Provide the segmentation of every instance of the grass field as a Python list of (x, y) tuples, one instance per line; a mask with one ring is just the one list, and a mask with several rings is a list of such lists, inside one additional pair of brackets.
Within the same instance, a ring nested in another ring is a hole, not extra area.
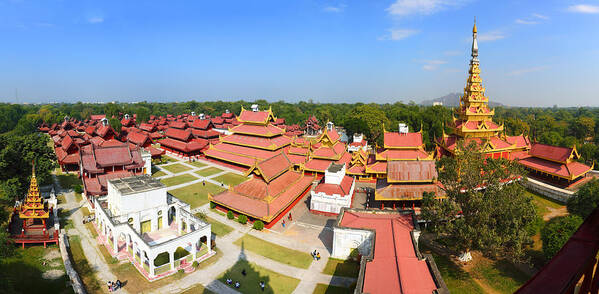
[(172, 157), (166, 155), (162, 155), (161, 157), (163, 162), (164, 162), (163, 164), (171, 162), (173, 162), (178, 161)]
[(180, 293), (183, 294), (208, 294), (215, 293), (205, 288), (200, 284), (198, 284)]
[(436, 254), (430, 250), (420, 242), (420, 249), (422, 253), (431, 253), (440, 272), (443, 279), (451, 293), (484, 293), (483, 289), (478, 285), (470, 275), (470, 274), (465, 271), (452, 262), (448, 257)]
[(231, 186), (235, 186), (249, 179), (249, 178), (242, 175), (240, 175), (232, 173), (227, 173), (211, 179), (223, 183), (226, 185)]
[(342, 260), (333, 258), (329, 258), (325, 267), (323, 270), (323, 273), (329, 275), (341, 276), (348, 277), (357, 278), (359, 272), (360, 266), (359, 262), (355, 261), (347, 260)]
[(186, 166), (179, 163), (174, 163), (176, 164), (167, 165), (160, 167), (167, 170), (173, 173), (179, 173), (190, 170), (191, 168)]
[(474, 266), (473, 270), (490, 286), (500, 293), (513, 293), (530, 278), (526, 275), (518, 270), (514, 265), (506, 261), (499, 261), (481, 260)]
[(189, 204), (192, 209), (205, 204), (208, 203), (207, 193), (216, 194), (224, 190), (223, 188), (208, 182), (207, 181), (204, 187), (202, 183), (198, 183), (177, 189), (169, 191), (172, 195)]
[(76, 193), (75, 191), (74, 195), (75, 195), (76, 202), (79, 203), (81, 202), (83, 198), (82, 199), (82, 194), (80, 193)]
[(207, 165), (207, 164), (197, 161), (193, 161), (195, 162), (190, 162), (188, 163), (194, 166), (200, 168), (198, 167), (203, 167)]
[[(237, 280), (241, 284), (240, 289), (235, 289), (242, 293), (266, 293), (268, 294), (275, 293), (279, 294), (292, 293), (299, 283), (300, 280), (277, 273), (247, 261), (243, 259), (239, 259), (235, 265), (221, 275), (218, 279), (226, 285), (226, 279), (228, 278), (232, 279), (234, 284)], [(265, 284), (265, 290), (261, 291), (259, 284), (262, 280)], [(241, 275), (242, 270), (246, 270), (246, 276)]]
[(152, 174), (152, 178), (153, 176), (154, 178), (163, 176), (167, 175), (167, 173), (163, 171), (159, 170), (157, 171)]
[(206, 221), (211, 224), (211, 232), (220, 237), (224, 236), (231, 232), (233, 228), (227, 225), (212, 218), (206, 216), (202, 216), (202, 213), (197, 213), (196, 216)]
[(549, 212), (549, 208), (555, 209), (559, 209), (565, 207), (565, 204), (563, 204), (551, 199), (538, 194), (532, 192), (528, 190), (526, 190), (526, 194), (533, 197), (533, 202), (536, 208), (537, 214), (542, 217), (547, 213)]
[(73, 186), (78, 184), (81, 185), (82, 183), (80, 179), (74, 174), (61, 174), (56, 176), (59, 182), (60, 186), (64, 189), (68, 190), (73, 188)]
[(329, 284), (324, 284), (318, 283), (320, 284), (317, 284), (314, 291), (313, 290), (313, 294), (350, 294), (355, 292), (351, 289), (337, 286), (327, 285)]
[(205, 177), (224, 171), (220, 169), (215, 167), (210, 167), (194, 172), (199, 175)]
[[(0, 283), (2, 286), (0, 292), (5, 293), (73, 293), (72, 288), (67, 283), (68, 278), (66, 274), (56, 280), (44, 279), (42, 275), (44, 271), (51, 270), (64, 270), (64, 266), (56, 245), (52, 245), (47, 248), (43, 248), (43, 246), (36, 246), (26, 247), (25, 249), (17, 248), (14, 255), (10, 257), (0, 259)], [(43, 265), (44, 256), (52, 251), (58, 257), (48, 261)]]
[(234, 242), (235, 245), (241, 246), (245, 249), (282, 263), (290, 265), (295, 267), (308, 269), (313, 259), (309, 253), (307, 253), (287, 248), (246, 234)]
[(167, 186), (172, 186), (181, 184), (195, 180), (199, 179), (198, 178), (190, 174), (184, 174), (182, 175), (166, 178), (159, 180)]

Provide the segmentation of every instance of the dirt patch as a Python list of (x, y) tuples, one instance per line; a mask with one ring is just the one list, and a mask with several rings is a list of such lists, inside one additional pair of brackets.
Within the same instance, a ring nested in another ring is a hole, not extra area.
[(57, 279), (61, 277), (66, 273), (62, 270), (52, 269), (54, 270), (50, 270), (43, 273), (42, 276), (45, 279)]
[(56, 259), (61, 258), (61, 256), (58, 250), (49, 250), (44, 256), (43, 258), (46, 260), (52, 260)]
[(48, 265), (53, 268), (60, 267), (62, 263), (63, 262), (57, 261), (53, 261), (55, 262), (52, 262)]
[(568, 212), (566, 206), (559, 208), (558, 209), (550, 207), (546, 207), (548, 211), (547, 213), (543, 215), (543, 220), (546, 221), (547, 221), (555, 217), (568, 215)]
[(469, 273), (472, 278), (486, 293), (495, 294), (501, 294), (490, 286), (483, 280), (481, 278), (479, 273), (474, 270), (474, 269), (478, 263), (486, 259), (480, 252), (476, 251), (471, 251), (472, 259), (470, 262), (466, 263), (459, 262), (456, 258), (452, 256), (451, 260), (455, 263), (459, 265), (463, 270)]

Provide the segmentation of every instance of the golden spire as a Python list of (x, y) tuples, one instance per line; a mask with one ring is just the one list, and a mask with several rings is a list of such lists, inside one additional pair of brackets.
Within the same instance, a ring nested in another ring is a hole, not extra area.
[(474, 18), (474, 20), (473, 33), (477, 33), (476, 19), (476, 15)]

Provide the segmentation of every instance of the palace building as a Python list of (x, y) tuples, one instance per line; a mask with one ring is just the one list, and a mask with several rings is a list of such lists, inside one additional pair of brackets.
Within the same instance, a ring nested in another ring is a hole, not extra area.
[(575, 147), (563, 147), (547, 145), (546, 144), (534, 143), (527, 155), (521, 157), (515, 160), (522, 165), (530, 172), (528, 176), (557, 186), (566, 188), (592, 178), (586, 177), (587, 173), (592, 170), (594, 166), (589, 166), (577, 161), (580, 157)]
[(312, 189), (310, 200), (310, 211), (316, 213), (327, 215), (338, 215), (342, 208), (350, 208), (353, 201), (355, 182), (354, 178), (346, 175), (346, 164), (340, 164), (330, 163), (330, 164), (326, 171), (324, 177), (317, 186)]
[(12, 241), (25, 247), (25, 244), (44, 244), (44, 248), (49, 243), (59, 244), (59, 225), (56, 206), (57, 202), (52, 189), (50, 201), (46, 201), (42, 196), (39, 189), (35, 173), (35, 166), (33, 166), (29, 189), (25, 198), (20, 205), (16, 206), (10, 216), (9, 230)]
[(147, 175), (135, 176), (108, 180), (108, 193), (105, 199), (95, 199), (95, 223), (98, 234), (98, 240), (106, 246), (110, 255), (120, 260), (125, 259), (129, 260), (148, 280), (152, 281), (175, 273), (179, 270), (183, 270), (187, 273), (195, 270), (192, 266), (194, 261), (203, 261), (215, 253), (211, 248), (211, 225), (193, 215), (188, 204), (167, 193), (165, 185), (158, 180), (154, 179)]
[(442, 137), (437, 139), (437, 150), (438, 156), (452, 156), (456, 151), (458, 141), (463, 140), (466, 145), (475, 142), (481, 152), (485, 153), (489, 157), (511, 159), (511, 153), (530, 149), (530, 142), (523, 135), (511, 137), (504, 135), (504, 126), (493, 122), (494, 110), (490, 108), (488, 104), (489, 100), (485, 95), (485, 89), (482, 85), (482, 80), (480, 73), (478, 55), (477, 32), (476, 24), (474, 24), (473, 31), (473, 38), (469, 74), (459, 106), (456, 110), (450, 126), (452, 133), (448, 134), (443, 133)]
[(301, 166), (303, 170), (322, 176), (331, 163), (344, 164), (350, 164), (352, 157), (351, 153), (346, 151), (346, 144), (340, 140), (340, 135), (336, 130), (332, 122), (328, 122), (324, 131), (315, 139), (309, 144), (309, 151), (306, 163)]
[(264, 111), (260, 111), (257, 105), (253, 105), (251, 110), (247, 110), (242, 107), (241, 112), (237, 119), (242, 124), (228, 128), (229, 135), (220, 136), (220, 143), (212, 145), (204, 151), (204, 155), (209, 158), (235, 166), (247, 168), (254, 166), (256, 161), (262, 161), (278, 154), (283, 151), (291, 144), (292, 138), (285, 135), (285, 130), (274, 125), (273, 123), (276, 119), (271, 109)]
[(297, 204), (310, 189), (315, 178), (311, 176), (293, 170), (293, 164), (284, 152), (281, 151), (274, 156), (267, 159), (255, 162), (246, 173), (246, 175), (254, 174), (254, 177), (238, 185), (216, 195), (209, 195), (209, 200), (219, 208), (226, 211), (230, 210), (238, 214), (246, 215), (250, 221), (260, 220), (264, 222), (266, 228), (270, 228), (282, 217)]
[(347, 259), (356, 249), (361, 257), (360, 266), (355, 293), (449, 293), (432, 257), (430, 254), (421, 254), (418, 248), (418, 241), (420, 234), (419, 228), (413, 211), (381, 211), (343, 208), (338, 216), (333, 228), (333, 244), (331, 258)]

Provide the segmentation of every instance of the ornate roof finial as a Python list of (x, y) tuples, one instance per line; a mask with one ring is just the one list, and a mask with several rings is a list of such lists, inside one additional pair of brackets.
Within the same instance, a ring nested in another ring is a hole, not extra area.
[(471, 63), (479, 64), (478, 63), (478, 50), (477, 39), (477, 35), (476, 18), (474, 19), (473, 34), (472, 50), (471, 57), (472, 55)]

